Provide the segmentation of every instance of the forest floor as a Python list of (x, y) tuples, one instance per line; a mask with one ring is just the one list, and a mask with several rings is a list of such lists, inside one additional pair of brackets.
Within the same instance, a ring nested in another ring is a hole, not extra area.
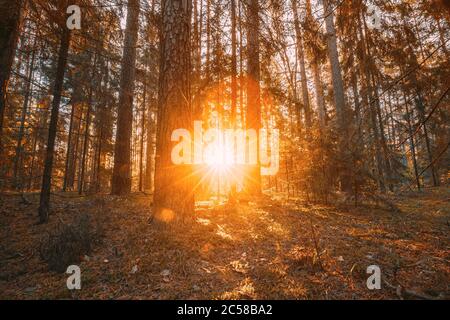
[[(265, 199), (254, 202), (241, 203), (235, 208), (224, 206), (211, 207), (205, 201), (197, 206), (196, 219), (183, 225), (174, 224), (164, 228), (158, 223), (149, 223), (151, 203), (148, 196), (136, 193), (128, 197), (98, 196), (79, 197), (69, 194), (57, 194), (52, 197), (53, 205), (49, 224), (37, 225), (38, 194), (26, 194), (25, 199), (16, 194), (1, 194), (0, 199), (0, 299), (308, 299), (381, 299), (450, 297), (450, 192), (448, 187), (440, 187), (399, 197), (393, 199), (402, 212), (395, 212), (369, 205), (358, 207), (347, 205), (334, 206), (308, 205), (301, 201)], [(62, 223), (66, 223), (82, 213), (88, 214), (96, 226), (97, 238), (90, 253), (81, 259), (82, 289), (69, 291), (66, 286), (67, 274), (51, 272), (39, 254), (43, 236)], [(383, 281), (381, 290), (368, 290), (366, 268), (370, 265), (379, 265)]]

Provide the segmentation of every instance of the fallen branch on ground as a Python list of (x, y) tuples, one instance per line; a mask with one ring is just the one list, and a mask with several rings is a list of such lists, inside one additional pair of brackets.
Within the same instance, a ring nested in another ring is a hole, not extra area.
[(441, 293), (436, 297), (423, 293), (414, 291), (406, 288), (400, 285), (396, 286), (391, 284), (387, 280), (383, 279), (383, 281), (386, 285), (388, 287), (396, 291), (396, 293), (399, 297), (399, 298), (403, 300), (404, 299), (404, 295), (407, 295), (412, 297), (421, 299), (426, 300), (440, 300), (445, 299), (445, 294)]

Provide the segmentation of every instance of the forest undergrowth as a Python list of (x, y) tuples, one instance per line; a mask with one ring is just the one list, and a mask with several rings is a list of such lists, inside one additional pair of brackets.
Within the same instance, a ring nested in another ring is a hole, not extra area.
[[(280, 196), (242, 200), (235, 206), (204, 201), (196, 204), (195, 218), (180, 225), (170, 222), (170, 215), (165, 223), (152, 220), (150, 196), (140, 193), (125, 197), (102, 195), (81, 197), (68, 193), (53, 194), (52, 218), (48, 224), (37, 224), (36, 212), (39, 198), (39, 194), (2, 193), (0, 200), (0, 299), (7, 299), (205, 299), (436, 299), (449, 298), (450, 270), (449, 262), (450, 194), (448, 187), (440, 187), (396, 197), (392, 200), (400, 210), (399, 212), (369, 203), (358, 207), (348, 204), (329, 206), (307, 203), (301, 199), (286, 199)], [(88, 216), (90, 232), (89, 251), (76, 258), (81, 269), (82, 289), (69, 291), (66, 286), (67, 273), (52, 271), (42, 252), (54, 232), (84, 216)], [(382, 273), (382, 290), (368, 290), (366, 269), (370, 265), (379, 265)]]

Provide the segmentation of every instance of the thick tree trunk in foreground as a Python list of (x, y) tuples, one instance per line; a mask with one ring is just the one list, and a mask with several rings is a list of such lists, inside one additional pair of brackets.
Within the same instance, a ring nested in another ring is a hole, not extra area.
[(174, 165), (171, 158), (172, 148), (178, 143), (171, 141), (172, 132), (177, 129), (186, 129), (192, 132), (192, 112), (190, 86), (190, 33), (191, 1), (164, 0), (162, 4), (162, 16), (161, 50), (158, 111), (158, 122), (156, 148), (154, 207), (154, 216), (157, 220), (168, 222), (174, 219), (179, 220), (192, 216), (194, 209), (194, 189), (191, 165)]
[(132, 133), (133, 99), (135, 74), (136, 46), (138, 34), (138, 28), (140, 4), (139, 0), (129, 0), (127, 6), (128, 10), (124, 44), (124, 49), (121, 70), (120, 91), (118, 113), (117, 128), (114, 155), (114, 164), (112, 182), (112, 194), (117, 195), (123, 195), (131, 192), (131, 165), (130, 160), (131, 146), (130, 142)]
[(0, 27), (0, 157), (2, 153), (2, 134), (4, 113), (6, 104), (6, 93), (9, 80), (19, 32), (19, 27), (21, 12), (22, 0), (0, 0), (0, 10), (1, 14)]
[(258, 165), (250, 165), (246, 173), (244, 183), (246, 193), (253, 195), (257, 195), (261, 193), (261, 179), (259, 159), (259, 130), (261, 127), (261, 111), (260, 88), (260, 68), (259, 31), (259, 5), (258, 0), (249, 0), (248, 4), (247, 23), (247, 36), (248, 68), (247, 91), (247, 101), (246, 124), (247, 130), (252, 129), (256, 130), (258, 135), (257, 156)]
[(63, 28), (61, 37), (61, 41), (58, 58), (55, 82), (54, 81), (53, 97), (50, 122), (49, 127), (48, 140), (44, 166), (44, 170), (41, 190), (39, 211), (40, 223), (44, 223), (48, 221), (50, 200), (51, 183), (54, 153), (57, 130), (60, 103), (65, 71), (70, 43), (70, 32), (67, 28)]

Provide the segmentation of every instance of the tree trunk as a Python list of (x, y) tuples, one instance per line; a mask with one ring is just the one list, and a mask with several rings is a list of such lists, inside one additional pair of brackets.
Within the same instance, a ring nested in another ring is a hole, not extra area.
[(247, 60), (248, 68), (247, 91), (247, 101), (246, 124), (247, 130), (251, 129), (256, 130), (257, 134), (257, 155), (256, 153), (257, 164), (248, 166), (248, 171), (245, 177), (244, 183), (246, 192), (251, 195), (259, 195), (261, 192), (261, 179), (259, 157), (259, 130), (261, 127), (261, 112), (260, 89), (260, 69), (259, 30), (259, 4), (258, 0), (248, 0), (247, 25)]
[(31, 85), (33, 77), (35, 60), (36, 44), (37, 38), (34, 38), (33, 50), (30, 63), (28, 67), (29, 68), (27, 78), (27, 82), (25, 92), (25, 96), (23, 104), (18, 137), (17, 139), (16, 152), (14, 164), (14, 187), (21, 190), (23, 188), (23, 184), (21, 168), (22, 154), (23, 154), (22, 147), (22, 142), (25, 130), (25, 123), (28, 111), (28, 108), (30, 97), (32, 94), (32, 87)]
[(142, 110), (141, 119), (141, 132), (140, 143), (139, 164), (139, 191), (142, 192), (143, 190), (143, 166), (144, 144), (144, 136), (146, 120), (145, 109), (146, 111), (146, 100), (147, 88), (146, 81), (144, 81), (143, 98)]
[[(437, 186), (438, 184), (437, 174), (436, 173), (434, 164), (432, 160), (433, 158), (430, 141), (427, 128), (427, 124), (425, 122), (425, 108), (424, 101), (422, 97), (422, 88), (420, 83), (417, 77), (416, 73), (411, 73), (408, 77), (415, 89), (417, 96), (415, 100), (415, 104), (419, 119), (423, 123), (423, 128), (425, 140), (426, 150), (428, 160), (430, 164), (429, 171), (433, 181), (433, 186)], [(419, 66), (419, 64), (415, 50), (416, 49), (409, 42), (408, 44), (410, 59), (410, 64), (415, 67)], [(406, 21), (403, 18), (403, 27), (406, 33), (407, 29), (408, 30)], [(447, 55), (446, 47), (443, 41), (443, 49), (445, 54)], [(424, 55), (422, 45), (420, 45), (422, 51), (422, 55)], [(420, 38), (420, 33), (417, 37)]]
[(0, 0), (0, 12), (3, 14), (0, 22), (0, 157), (3, 153), (2, 138), (3, 121), (6, 104), (6, 99), (7, 89), (16, 48), (19, 31), (20, 18), (22, 9), (22, 0)]
[(47, 148), (45, 157), (43, 178), (40, 199), (39, 213), (40, 223), (44, 223), (48, 221), (50, 205), (51, 180), (52, 176), (53, 160), (57, 130), (59, 111), (64, 79), (65, 71), (70, 43), (70, 32), (65, 26), (62, 30), (60, 47), (58, 56), (58, 60), (56, 74), (53, 91), (53, 97), (50, 122), (49, 127)]
[[(237, 94), (237, 47), (236, 30), (237, 32), (236, 23), (236, 0), (231, 0), (231, 125), (233, 129), (236, 129)], [(231, 178), (230, 197), (229, 196), (230, 203), (234, 203), (236, 199), (237, 186), (237, 182), (235, 178), (236, 174), (233, 174)]]
[(211, 53), (211, 1), (213, 0), (206, 0), (206, 12), (207, 10), (206, 17), (206, 33), (207, 37), (206, 44), (206, 80), (208, 84), (210, 79), (211, 73), (210, 75), (211, 65), (210, 61)]
[(337, 121), (337, 126), (340, 133), (339, 150), (342, 158), (341, 161), (344, 167), (340, 171), (339, 177), (341, 190), (347, 192), (351, 192), (352, 188), (348, 172), (344, 165), (348, 159), (347, 158), (349, 144), (348, 137), (348, 125), (346, 108), (345, 103), (345, 94), (341, 66), (339, 60), (339, 55), (337, 45), (337, 39), (334, 21), (333, 7), (330, 2), (330, 0), (323, 0), (323, 5), (324, 9), (327, 35), (328, 53), (331, 69), (334, 97)]
[[(79, 163), (81, 163), (81, 160), (79, 161), (80, 148), (82, 132), (82, 125), (84, 113), (83, 110), (83, 105), (81, 104), (80, 103), (77, 127), (76, 138), (74, 149), (72, 153), (71, 165), (71, 169), (69, 171), (70, 175), (69, 178), (69, 187), (74, 190), (75, 184), (75, 180), (76, 182), (76, 179), (79, 186), (80, 176)], [(78, 176), (77, 178), (77, 173), (78, 171)], [(77, 171), (77, 166), (78, 166), (78, 170)]]
[[(74, 124), (75, 108), (76, 104), (72, 101), (71, 116), (70, 117), (69, 131), (68, 135), (67, 148), (65, 163), (64, 177), (63, 184), (63, 192), (66, 192), (68, 184), (70, 167), (71, 160), (73, 159), (72, 154), (73, 153), (72, 146), (72, 137), (74, 128)], [(72, 100), (74, 98), (72, 94)]]
[(89, 147), (89, 142), (90, 124), (91, 120), (92, 100), (93, 90), (91, 86), (89, 89), (87, 109), (85, 123), (84, 134), (82, 154), (81, 165), (81, 171), (79, 179), (80, 179), (78, 192), (81, 196), (84, 190), (85, 178), (85, 173), (87, 165), (86, 160), (87, 155)]
[(291, 0), (292, 7), (294, 20), (294, 24), (296, 36), (298, 61), (300, 64), (301, 86), (302, 94), (302, 99), (303, 107), (305, 115), (305, 121), (307, 132), (311, 125), (311, 110), (307, 84), (305, 56), (304, 52), (303, 37), (301, 31), (297, 5), (297, 0)]
[(321, 78), (320, 73), (320, 67), (317, 61), (313, 61), (312, 64), (313, 77), (316, 96), (316, 100), (318, 111), (320, 125), (323, 129), (326, 125), (326, 109), (324, 100), (323, 87)]
[(200, 1), (200, 17), (199, 19), (198, 6), (198, 0), (194, 0), (193, 7), (193, 21), (192, 44), (192, 82), (191, 87), (192, 87), (194, 118), (197, 120), (201, 119), (202, 113), (202, 107), (201, 103), (203, 91), (201, 77), (201, 58), (201, 46), (202, 24), (202, 1)]
[(96, 161), (95, 168), (96, 168), (95, 175), (95, 192), (100, 192), (101, 182), (101, 161), (102, 149), (103, 137), (103, 133), (104, 129), (102, 124), (100, 130), (100, 134), (98, 140), (98, 148)]
[(238, 2), (238, 8), (239, 30), (239, 101), (240, 115), (241, 127), (244, 128), (245, 126), (245, 114), (244, 103), (245, 83), (245, 78), (243, 72), (244, 55), (243, 54), (243, 31), (242, 24), (243, 22), (241, 10), (242, 9), (240, 0)]
[(409, 137), (410, 139), (410, 147), (413, 166), (416, 184), (419, 191), (421, 190), (421, 186), (419, 172), (417, 163), (416, 152), (416, 145), (414, 141), (414, 134), (412, 126), (411, 119), (410, 111), (408, 105), (408, 101), (406, 95), (404, 94), (405, 109), (406, 113), (405, 115), (407, 123)]
[[(325, 103), (323, 86), (321, 76), (321, 66), (318, 58), (315, 54), (310, 60), (311, 67), (312, 71), (315, 90), (316, 101), (320, 127), (323, 129), (326, 125), (326, 108)], [(314, 21), (314, 18), (312, 13), (310, 0), (306, 0), (306, 11), (307, 19)]]
[(367, 108), (369, 119), (368, 118), (369, 133), (371, 130), (371, 146), (373, 149), (373, 155), (377, 172), (377, 180), (380, 191), (385, 192), (384, 174), (383, 173), (382, 153), (380, 141), (380, 135), (378, 130), (376, 110), (374, 106), (374, 92), (372, 86), (369, 59), (367, 49), (366, 40), (363, 33), (363, 23), (360, 18), (358, 31), (360, 39), (359, 45), (360, 59), (360, 69), (362, 88), (362, 96)]
[(375, 103), (376, 110), (379, 128), (380, 130), (380, 141), (384, 159), (384, 169), (386, 176), (386, 180), (389, 189), (392, 193), (394, 191), (394, 187), (392, 181), (393, 179), (392, 174), (392, 170), (389, 151), (386, 139), (384, 125), (381, 112), (380, 98), (378, 93), (379, 89), (378, 83), (376, 83), (374, 75), (372, 73), (372, 79), (373, 83), (376, 102)]
[(156, 147), (155, 181), (154, 204), (154, 218), (168, 223), (171, 219), (182, 220), (193, 215), (194, 209), (194, 189), (191, 164), (173, 165), (171, 157), (172, 148), (175, 144), (171, 140), (172, 132), (177, 129), (186, 129), (192, 133), (192, 118), (193, 112), (191, 103), (190, 82), (191, 67), (190, 62), (190, 32), (191, 0), (164, 0), (162, 4), (162, 12), (161, 55), (159, 79), (158, 123)]
[(430, 163), (430, 172), (433, 183), (433, 186), (436, 187), (439, 185), (439, 181), (433, 161), (433, 156), (431, 148), (431, 143), (428, 132), (427, 124), (425, 121), (425, 106), (421, 95), (418, 91), (418, 95), (416, 101), (416, 109), (418, 110), (419, 118), (420, 122), (423, 123), (423, 129), (426, 147), (427, 158), (429, 165)]
[(124, 49), (122, 61), (120, 87), (117, 127), (114, 155), (114, 164), (112, 182), (112, 195), (124, 195), (131, 192), (131, 165), (130, 160), (132, 127), (134, 86), (135, 74), (136, 47), (137, 42), (140, 4), (140, 0), (128, 0), (127, 22), (124, 43)]
[[(86, 158), (89, 151), (90, 128), (91, 120), (91, 115), (93, 107), (93, 83), (88, 83), (89, 87), (87, 110), (86, 114), (85, 127), (82, 155), (80, 180), (78, 193), (81, 195), (85, 190), (84, 186), (85, 182), (85, 175), (87, 164)], [(92, 72), (90, 80), (92, 81), (95, 77), (97, 61), (97, 55), (95, 54), (93, 59)]]
[(155, 124), (152, 118), (152, 104), (149, 104), (148, 112), (147, 127), (147, 136), (146, 159), (146, 166), (144, 184), (145, 182), (145, 190), (150, 190), (150, 192), (153, 192), (153, 167), (154, 169), (153, 163), (153, 159), (154, 149), (153, 145), (154, 141), (154, 132)]

